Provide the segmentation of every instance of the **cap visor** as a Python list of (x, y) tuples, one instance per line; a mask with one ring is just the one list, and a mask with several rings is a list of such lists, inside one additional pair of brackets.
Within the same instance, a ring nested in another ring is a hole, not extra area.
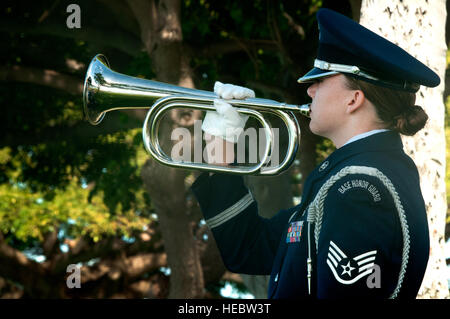
[(319, 78), (331, 76), (340, 73), (336, 71), (323, 70), (318, 68), (314, 68), (297, 80), (299, 84), (300, 83), (305, 83), (312, 82), (317, 79)]

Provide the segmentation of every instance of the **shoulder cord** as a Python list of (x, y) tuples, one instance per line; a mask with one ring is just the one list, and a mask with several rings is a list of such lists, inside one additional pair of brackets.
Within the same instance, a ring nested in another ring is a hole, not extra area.
[[(373, 167), (361, 166), (347, 166), (342, 169), (336, 174), (331, 177), (328, 181), (324, 183), (308, 208), (308, 217), (307, 215), (308, 225), (315, 222), (316, 226), (314, 231), (316, 246), (316, 253), (318, 250), (318, 245), (321, 228), (324, 209), (324, 203), (329, 190), (337, 180), (345, 176), (351, 174), (363, 174), (375, 177), (379, 179), (389, 191), (393, 198), (399, 217), (403, 236), (403, 243), (402, 260), (397, 285), (389, 299), (393, 299), (397, 297), (403, 282), (409, 258), (410, 244), (410, 238), (408, 225), (402, 203), (396, 190), (390, 179), (377, 169)], [(307, 277), (310, 278), (310, 272)], [(308, 231), (308, 238), (310, 235)]]

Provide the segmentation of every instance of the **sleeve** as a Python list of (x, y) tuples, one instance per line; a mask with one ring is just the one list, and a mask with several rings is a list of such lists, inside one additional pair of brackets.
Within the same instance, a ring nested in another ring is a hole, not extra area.
[(206, 222), (212, 231), (225, 265), (231, 272), (259, 275), (270, 275), (272, 266), (282, 233), (293, 210), (283, 210), (268, 220), (258, 215), (258, 206), (250, 192), (245, 185), (242, 176), (226, 174), (215, 174), (211, 176), (207, 173), (202, 173), (193, 184), (191, 188), (198, 201)]
[(402, 244), (401, 229), (397, 209), (391, 194), (383, 183), (377, 177), (361, 174), (353, 174), (345, 177), (337, 181), (329, 190), (324, 202), (323, 217), (317, 249), (317, 298), (388, 298), (396, 287), (401, 262)]

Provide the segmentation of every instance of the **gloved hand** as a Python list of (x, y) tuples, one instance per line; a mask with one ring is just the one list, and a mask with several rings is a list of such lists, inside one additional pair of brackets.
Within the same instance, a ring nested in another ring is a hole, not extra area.
[(208, 111), (203, 122), (202, 129), (203, 131), (212, 135), (220, 137), (231, 143), (236, 143), (240, 134), (241, 134), (247, 121), (249, 116), (240, 114), (233, 106), (222, 99), (237, 99), (254, 98), (255, 94), (254, 91), (240, 86), (229, 84), (224, 84), (217, 81), (214, 86), (214, 91), (221, 99), (215, 99), (214, 104), (217, 112)]

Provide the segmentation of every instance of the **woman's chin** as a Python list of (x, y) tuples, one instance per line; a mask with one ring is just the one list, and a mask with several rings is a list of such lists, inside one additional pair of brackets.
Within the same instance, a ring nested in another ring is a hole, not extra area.
[(315, 134), (317, 134), (317, 128), (313, 119), (311, 119), (311, 121), (309, 123), (309, 127), (311, 132)]

